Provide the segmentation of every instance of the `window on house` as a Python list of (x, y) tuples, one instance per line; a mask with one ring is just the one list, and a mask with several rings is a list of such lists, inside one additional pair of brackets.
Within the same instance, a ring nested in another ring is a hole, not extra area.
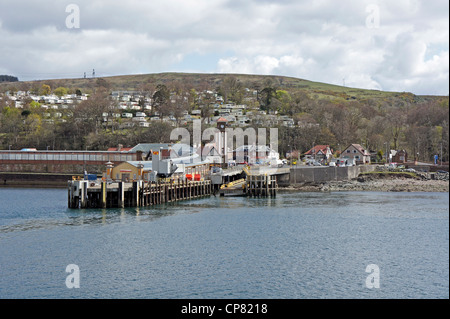
[(354, 150), (353, 149), (353, 153), (356, 153), (358, 151)]
[(347, 150), (347, 153), (350, 153), (350, 150)]

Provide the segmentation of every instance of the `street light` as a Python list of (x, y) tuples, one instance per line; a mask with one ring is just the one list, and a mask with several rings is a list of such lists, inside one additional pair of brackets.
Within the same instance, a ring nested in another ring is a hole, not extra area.
[(386, 164), (388, 164), (388, 143), (386, 142), (383, 143), (386, 145)]
[(105, 179), (108, 180), (112, 179), (112, 170), (114, 166), (112, 162), (108, 161), (105, 165), (106, 165), (107, 170)]
[[(289, 155), (290, 159), (289, 158), (290, 161), (290, 165), (292, 168), (292, 153), (291, 151)], [(288, 146), (288, 152), (290, 148), (290, 144), (286, 145)]]

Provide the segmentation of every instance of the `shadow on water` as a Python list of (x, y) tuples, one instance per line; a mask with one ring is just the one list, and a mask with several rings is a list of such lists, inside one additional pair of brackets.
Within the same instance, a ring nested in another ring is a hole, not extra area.
[[(4, 215), (0, 225), (0, 235), (13, 232), (46, 229), (68, 226), (99, 226), (117, 223), (153, 222), (164, 217), (201, 213), (209, 213), (216, 210), (236, 210), (243, 211), (252, 209), (269, 208), (280, 209), (284, 211), (290, 209), (306, 209), (319, 205), (322, 209), (360, 205), (371, 206), (375, 205), (387, 207), (391, 204), (396, 204), (399, 200), (408, 201), (412, 198), (426, 202), (436, 200), (437, 194), (409, 194), (358, 192), (339, 192), (323, 194), (318, 192), (306, 193), (282, 193), (273, 198), (223, 197), (212, 197), (168, 203), (147, 207), (96, 209), (67, 209), (64, 200), (54, 206), (40, 203), (35, 207), (38, 213), (27, 215), (25, 208), (18, 208), (5, 219)], [(8, 211), (13, 212), (12, 208)]]
[(107, 225), (115, 223), (150, 222), (155, 221), (161, 218), (177, 215), (198, 213), (206, 209), (214, 207), (207, 202), (210, 199), (200, 199), (197, 200), (169, 203), (147, 207), (107, 208), (109, 209), (68, 209), (70, 208), (61, 209), (61, 207), (55, 208), (58, 211), (47, 211), (38, 216), (30, 216), (30, 218), (15, 218), (0, 226), (0, 237), (2, 234), (20, 231), (27, 231), (45, 229), (51, 229), (57, 227), (72, 226), (96, 226)]

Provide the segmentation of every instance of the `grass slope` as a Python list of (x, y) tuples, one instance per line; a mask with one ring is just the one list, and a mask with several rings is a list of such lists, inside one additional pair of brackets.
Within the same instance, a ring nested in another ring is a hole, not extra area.
[(311, 98), (318, 99), (337, 99), (350, 100), (383, 99), (391, 97), (399, 97), (408, 99), (415, 102), (427, 99), (443, 98), (436, 96), (417, 96), (411, 93), (403, 92), (393, 92), (354, 88), (347, 87), (286, 76), (266, 75), (230, 74), (198, 73), (181, 73), (169, 72), (167, 73), (141, 74), (112, 76), (99, 78), (87, 78), (59, 79), (19, 82), (0, 83), (0, 89), (3, 91), (13, 86), (20, 89), (20, 84), (26, 84), (30, 86), (40, 86), (43, 84), (48, 84), (55, 88), (59, 86), (63, 86), (72, 89), (91, 90), (96, 86), (98, 79), (102, 79), (108, 82), (110, 90), (138, 90), (143, 85), (147, 83), (157, 84), (162, 83), (177, 82), (184, 83), (191, 87), (198, 88), (205, 85), (210, 89), (214, 89), (218, 87), (226, 77), (233, 76), (249, 88), (257, 88), (261, 89), (267, 86), (270, 81), (275, 88), (288, 90), (290, 93), (298, 91), (302, 91), (308, 94)]

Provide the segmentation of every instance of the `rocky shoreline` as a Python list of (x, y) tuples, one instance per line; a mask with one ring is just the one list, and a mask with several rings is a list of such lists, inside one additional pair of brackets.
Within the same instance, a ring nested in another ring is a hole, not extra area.
[(364, 176), (356, 179), (345, 181), (332, 181), (321, 183), (308, 183), (292, 185), (284, 188), (280, 188), (280, 190), (310, 192), (326, 192), (349, 191), (367, 191), (390, 192), (449, 192), (449, 180), (438, 180), (415, 178), (403, 176), (382, 176)]

